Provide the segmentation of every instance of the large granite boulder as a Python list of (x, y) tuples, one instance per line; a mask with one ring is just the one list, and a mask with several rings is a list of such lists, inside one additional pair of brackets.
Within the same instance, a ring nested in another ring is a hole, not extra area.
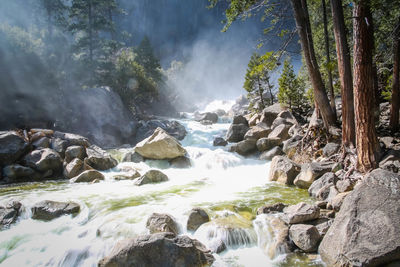
[(244, 124), (248, 126), (248, 122), (246, 118), (242, 115), (235, 115), (233, 118), (232, 124)]
[(182, 266), (191, 266), (196, 267), (209, 266), (214, 262), (214, 258), (206, 247), (198, 241), (185, 236), (176, 236), (171, 233), (156, 233), (156, 234), (140, 236), (132, 239), (125, 240), (120, 242), (114, 247), (109, 255), (101, 260), (98, 265), (100, 267), (112, 267), (135, 266), (147, 267), (160, 266), (169, 267)]
[(216, 137), (213, 141), (213, 146), (226, 146), (228, 143), (224, 138), (220, 137)]
[(154, 159), (172, 159), (186, 155), (186, 151), (174, 137), (170, 136), (167, 132), (160, 128), (157, 128), (151, 136), (145, 139), (136, 145), (135, 151), (145, 158)]
[(38, 203), (37, 203), (31, 208), (32, 212), (32, 217), (33, 219), (42, 220), (50, 220), (54, 219), (63, 215), (75, 214), (79, 212), (80, 208), (79, 204), (78, 204), (74, 202), (58, 202), (49, 200), (45, 200)]
[(280, 145), (282, 143), (282, 139), (278, 138), (262, 138), (258, 140), (257, 141), (256, 146), (257, 144), (257, 149), (261, 152), (263, 152), (271, 149), (275, 147)]
[(303, 202), (298, 203), (298, 204), (287, 207), (284, 209), (284, 213), (283, 220), (289, 224), (294, 224), (301, 223), (314, 220), (318, 218), (320, 214), (320, 209), (319, 207), (315, 205), (311, 205)]
[(227, 132), (226, 136), (226, 140), (229, 142), (239, 142), (243, 140), (246, 133), (249, 129), (248, 125), (246, 124), (231, 124)]
[(244, 137), (244, 139), (253, 139), (257, 140), (261, 138), (267, 137), (271, 131), (271, 128), (265, 127), (261, 124), (260, 125), (252, 126), (246, 133)]
[(168, 214), (154, 213), (148, 218), (148, 219), (146, 223), (146, 228), (148, 228), (151, 234), (159, 232), (170, 232), (176, 235), (179, 233), (178, 226), (176, 222), (172, 216)]
[(245, 156), (257, 151), (256, 140), (252, 139), (246, 139), (248, 140), (244, 140), (232, 145), (230, 148), (230, 152), (235, 152), (243, 156)]
[(399, 206), (400, 200), (400, 176), (391, 172), (377, 169), (367, 175), (345, 199), (340, 210), (336, 215), (335, 220), (320, 244), (319, 251), (324, 262), (329, 266), (383, 266), (389, 263), (400, 260), (400, 210)]
[(273, 157), (278, 156), (284, 155), (283, 151), (282, 150), (279, 146), (277, 146), (267, 151), (262, 152), (260, 156), (259, 157), (260, 160), (265, 160), (269, 161), (273, 159)]
[(299, 173), (300, 169), (300, 167), (295, 163), (286, 157), (284, 156), (275, 156), (272, 160), (270, 167), (268, 178), (269, 181), (276, 181), (283, 184), (292, 185), (294, 180)]
[(164, 182), (169, 180), (167, 175), (158, 170), (149, 170), (142, 176), (135, 181), (135, 184), (139, 186), (147, 184), (150, 184)]
[(217, 114), (213, 112), (208, 112), (200, 114), (199, 115), (196, 119), (198, 121), (210, 121), (212, 123), (217, 123), (218, 121), (218, 114)]
[(283, 124), (281, 124), (277, 126), (269, 133), (268, 138), (272, 139), (273, 138), (277, 138), (281, 139), (281, 142), (286, 140), (290, 138), (289, 133), (288, 133), (291, 126), (292, 125)]
[(87, 148), (86, 147), (87, 160), (87, 164), (88, 164), (92, 167), (97, 170), (105, 170), (110, 169), (116, 167), (118, 163), (110, 154), (99, 147), (95, 145), (93, 145)]
[(77, 158), (76, 158), (73, 160), (65, 166), (63, 174), (65, 175), (63, 176), (70, 179), (78, 175), (83, 171), (84, 163), (81, 159)]
[(86, 151), (84, 147), (80, 146), (76, 146), (75, 145), (67, 147), (67, 148), (65, 152), (65, 161), (68, 163), (74, 159), (77, 158), (82, 160), (84, 159), (86, 155)]
[(183, 125), (176, 121), (160, 120), (151, 120), (147, 121), (140, 121), (136, 136), (136, 142), (140, 142), (145, 139), (153, 135), (154, 131), (158, 128), (162, 129), (170, 135), (178, 140), (183, 140), (187, 133), (186, 129)]
[(95, 170), (86, 170), (75, 177), (70, 179), (70, 182), (74, 183), (85, 182), (93, 182), (96, 180), (103, 180), (105, 179), (104, 175), (99, 172)]
[(7, 227), (11, 224), (15, 222), (20, 214), (22, 205), (20, 202), (15, 201), (11, 201), (2, 206), (0, 206), (0, 229)]
[(18, 160), (21, 157), (27, 152), (28, 146), (28, 145), (23, 138), (19, 136), (16, 132), (12, 131), (8, 131), (10, 132), (0, 132), (0, 166), (3, 166), (11, 164)]
[(319, 242), (321, 238), (321, 237), (318, 230), (315, 226), (306, 224), (293, 224), (289, 229), (289, 235), (291, 239), (295, 244), (298, 247), (305, 252), (316, 252), (318, 247)]
[(209, 215), (206, 212), (206, 211), (200, 208), (195, 208), (190, 211), (187, 222), (187, 230), (190, 231), (195, 231), (203, 224), (210, 221)]
[(48, 148), (44, 148), (44, 149), (35, 150), (30, 153), (23, 158), (23, 161), (25, 165), (41, 172), (45, 172), (50, 170), (54, 172), (52, 173), (59, 173), (62, 167), (62, 160), (60, 156), (57, 152), (53, 150)]
[(268, 127), (271, 127), (273, 123), (273, 122), (277, 117), (279, 113), (283, 111), (282, 107), (281, 106), (279, 103), (276, 103), (264, 109), (261, 116), (260, 121), (267, 124)]
[(301, 170), (299, 174), (296, 178), (294, 182), (295, 185), (300, 188), (307, 189), (310, 187), (313, 182), (319, 178), (324, 174), (331, 171), (334, 163), (332, 162), (313, 162), (311, 163), (306, 163), (301, 166)]
[(71, 146), (81, 146), (86, 147), (90, 146), (90, 144), (87, 138), (77, 134), (60, 132), (59, 131), (55, 131), (54, 133), (54, 137), (57, 138), (67, 141), (68, 145)]
[(261, 214), (278, 213), (282, 212), (282, 211), (288, 206), (280, 202), (277, 203), (271, 204), (270, 204), (263, 206), (257, 209), (257, 215)]
[(337, 178), (336, 177), (334, 173), (330, 172), (323, 174), (319, 179), (318, 179), (312, 183), (310, 187), (308, 189), (309, 195), (317, 199), (322, 201), (327, 199), (330, 191), (330, 187), (334, 186), (334, 183)]
[(23, 181), (27, 179), (33, 178), (35, 175), (36, 177), (35, 172), (32, 168), (27, 167), (17, 164), (13, 164), (11, 165), (5, 166), (2, 171), (3, 177), (7, 178), (9, 182), (14, 182)]

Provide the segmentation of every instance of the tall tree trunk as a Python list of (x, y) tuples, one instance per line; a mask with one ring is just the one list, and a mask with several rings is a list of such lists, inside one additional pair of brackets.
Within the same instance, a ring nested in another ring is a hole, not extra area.
[(379, 147), (376, 134), (374, 112), (370, 112), (374, 110), (374, 96), (375, 98), (373, 75), (373, 56), (374, 46), (373, 25), (372, 16), (370, 10), (370, 0), (360, 0), (355, 3), (353, 12), (354, 46), (354, 93), (356, 133), (356, 141), (358, 161), (358, 170), (365, 173), (377, 167)]
[(295, 15), (297, 30), (299, 34), (301, 44), (310, 78), (314, 91), (314, 97), (316, 102), (317, 102), (326, 128), (329, 129), (329, 126), (334, 125), (336, 121), (336, 117), (329, 103), (329, 99), (328, 99), (322, 79), (318, 64), (316, 58), (313, 44), (311, 28), (308, 13), (307, 4), (306, 0), (291, 0), (292, 5)]
[(263, 110), (265, 107), (265, 105), (263, 97), (263, 92), (260, 80), (258, 77), (258, 90), (261, 103), (262, 107)]
[(110, 32), (111, 40), (115, 41), (116, 40), (114, 24), (112, 12), (112, 9), (110, 5), (108, 8), (108, 14), (110, 25)]
[(392, 95), (391, 106), (390, 127), (392, 132), (396, 132), (399, 128), (399, 123), (400, 93), (400, 83), (399, 79), (400, 73), (400, 17), (398, 24), (395, 30), (394, 46), (393, 57), (393, 74)]
[(267, 84), (269, 91), (270, 95), (271, 105), (275, 104), (274, 103), (274, 99), (272, 91), (272, 87), (269, 81), (269, 79), (267, 80)]
[(330, 0), (333, 19), (338, 65), (341, 87), (342, 109), (342, 146), (355, 146), (355, 128), (354, 105), (353, 86), (350, 53), (347, 40), (346, 29), (343, 12), (342, 0)]
[(324, 27), (325, 45), (326, 54), (327, 60), (327, 64), (326, 68), (328, 76), (328, 82), (330, 97), (330, 102), (332, 110), (335, 114), (336, 116), (336, 108), (334, 90), (333, 83), (332, 72), (330, 68), (330, 52), (329, 43), (328, 24), (326, 8), (325, 0), (321, 0), (322, 4), (323, 14)]

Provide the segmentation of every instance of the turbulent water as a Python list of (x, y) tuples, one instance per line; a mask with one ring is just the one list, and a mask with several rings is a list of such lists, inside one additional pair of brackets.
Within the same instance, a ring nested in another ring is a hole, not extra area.
[[(98, 261), (107, 254), (118, 240), (147, 233), (145, 226), (147, 218), (154, 212), (171, 214), (179, 222), (181, 232), (198, 239), (207, 245), (219, 238), (224, 240), (228, 247), (227, 251), (215, 256), (216, 260), (213, 266), (314, 266), (320, 264), (301, 255), (287, 256), (283, 255), (273, 259), (268, 258), (264, 252), (268, 243), (268, 233), (262, 216), (256, 217), (256, 209), (265, 204), (280, 201), (291, 205), (300, 201), (310, 201), (306, 191), (267, 182), (269, 163), (252, 158), (244, 158), (236, 154), (227, 152), (227, 148), (217, 148), (212, 146), (213, 137), (223, 136), (229, 126), (228, 122), (221, 122), (208, 127), (188, 119), (181, 121), (186, 127), (188, 134), (182, 143), (187, 150), (193, 166), (187, 169), (176, 169), (168, 167), (168, 162), (160, 161), (148, 161), (144, 163), (121, 163), (114, 170), (105, 172), (106, 180), (96, 184), (72, 184), (64, 182), (33, 183), (0, 188), (0, 203), (12, 199), (20, 201), (25, 209), (18, 222), (7, 229), (0, 232), (0, 266), (97, 266)], [(41, 200), (72, 201), (79, 203), (82, 209), (77, 216), (65, 216), (46, 222), (31, 219), (30, 207)], [(159, 168), (170, 178), (168, 182), (140, 186), (135, 186), (133, 181), (117, 181), (112, 178), (124, 166), (136, 167), (142, 173), (151, 168)], [(194, 207), (200, 207), (206, 210), (213, 222), (202, 226), (194, 233), (186, 233), (186, 222), (189, 211)]]

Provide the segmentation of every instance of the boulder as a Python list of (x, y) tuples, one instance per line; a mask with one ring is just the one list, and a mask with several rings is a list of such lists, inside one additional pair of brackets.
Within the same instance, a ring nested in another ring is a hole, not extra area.
[(54, 137), (62, 139), (67, 141), (69, 146), (78, 146), (89, 147), (90, 145), (90, 144), (87, 138), (77, 134), (60, 132), (59, 131), (55, 131), (54, 133)]
[(333, 143), (327, 143), (323, 149), (323, 153), (322, 153), (324, 157), (329, 157), (335, 154), (339, 150), (340, 146), (339, 144)]
[(400, 211), (399, 207), (400, 199), (400, 176), (391, 172), (380, 169), (377, 169), (366, 175), (363, 179), (345, 199), (340, 210), (336, 215), (335, 220), (320, 244), (319, 252), (323, 261), (329, 266), (382, 266), (400, 260)]
[(49, 148), (50, 146), (50, 139), (47, 137), (41, 137), (41, 138), (32, 143), (32, 145), (36, 148)]
[(312, 205), (302, 202), (299, 203), (288, 207), (284, 209), (284, 214), (283, 219), (286, 223), (291, 224), (303, 223), (309, 221), (314, 220), (318, 218), (320, 214), (320, 210), (318, 206), (314, 205)]
[(65, 152), (67, 147), (68, 147), (68, 141), (58, 138), (52, 138), (51, 141), (50, 147), (55, 151), (62, 157), (64, 157)]
[(296, 135), (285, 141), (283, 141), (283, 147), (282, 149), (285, 154), (290, 158), (293, 158), (297, 151), (299, 143), (301, 142), (302, 136), (298, 135)]
[(113, 168), (117, 166), (118, 162), (108, 153), (99, 147), (95, 145), (91, 145), (91, 146), (86, 148), (87, 159), (87, 163), (92, 167), (97, 170), (105, 170)]
[(326, 200), (328, 197), (330, 191), (330, 187), (333, 186), (336, 179), (336, 177), (334, 173), (328, 172), (323, 175), (318, 179), (312, 183), (308, 190), (310, 196), (311, 196), (319, 200)]
[(230, 152), (235, 152), (243, 156), (245, 156), (257, 151), (256, 140), (252, 139), (246, 139), (248, 140), (244, 140), (232, 145), (230, 148)]
[(217, 123), (218, 121), (218, 114), (217, 114), (213, 112), (205, 112), (207, 113), (200, 114), (198, 118), (196, 120), (201, 122), (202, 121), (211, 121), (213, 123)]
[(135, 151), (145, 158), (154, 159), (172, 159), (186, 155), (186, 151), (175, 138), (171, 136), (161, 128), (157, 128), (151, 136), (145, 139), (136, 145)]
[(276, 181), (283, 184), (292, 185), (294, 180), (298, 174), (300, 169), (298, 165), (284, 156), (275, 156), (272, 160), (270, 167), (268, 178), (269, 181)]
[(125, 153), (122, 158), (122, 162), (130, 162), (139, 163), (143, 161), (144, 161), (144, 159), (140, 154), (135, 151), (130, 151), (126, 153)]
[(73, 160), (65, 166), (63, 174), (64, 174), (64, 177), (69, 178), (69, 179), (77, 176), (83, 171), (83, 167), (84, 163), (81, 159), (77, 158), (76, 158)]
[(290, 111), (291, 110), (282, 110), (277, 116), (277, 117), (272, 124), (272, 127), (270, 128), (274, 128), (277, 126), (281, 124), (286, 124), (291, 126), (294, 125), (298, 125), (298, 123), (296, 119)]
[(282, 139), (278, 138), (262, 138), (258, 140), (256, 144), (257, 146), (258, 151), (262, 152), (265, 151), (269, 150), (275, 147), (280, 145), (282, 143)]
[(74, 159), (77, 158), (81, 160), (82, 160), (85, 158), (86, 154), (85, 148), (81, 146), (69, 146), (65, 151), (65, 161), (68, 163)]
[(253, 117), (252, 115), (248, 122), (249, 126), (254, 126), (260, 121), (261, 115), (256, 113), (255, 115), (254, 113)]
[(277, 156), (284, 155), (283, 151), (282, 150), (279, 146), (277, 146), (267, 151), (262, 152), (262, 153), (259, 158), (260, 160), (264, 160), (268, 161), (272, 160), (273, 157)]
[(344, 193), (339, 193), (334, 197), (331, 199), (330, 199), (329, 203), (332, 207), (335, 212), (339, 211), (344, 201), (344, 200), (350, 192), (342, 192)]
[(389, 150), (384, 156), (380, 162), (379, 163), (379, 167), (385, 170), (386, 170), (398, 173), (400, 169), (400, 151), (398, 150)]
[(239, 142), (243, 140), (246, 133), (249, 129), (249, 127), (245, 124), (231, 124), (227, 132), (226, 136), (226, 140), (229, 142)]
[(338, 192), (342, 193), (347, 192), (353, 190), (354, 184), (350, 179), (345, 179), (341, 180), (338, 180), (335, 185), (338, 191)]
[(92, 182), (96, 180), (103, 180), (105, 179), (104, 175), (99, 172), (95, 170), (86, 170), (77, 176), (71, 179), (70, 178), (70, 182), (76, 183), (83, 182)]
[(331, 162), (314, 162), (310, 163), (306, 163), (301, 166), (301, 170), (299, 174), (296, 178), (294, 182), (295, 185), (300, 188), (307, 189), (310, 187), (313, 182), (319, 178), (324, 174), (331, 171), (332, 169), (333, 163)]
[(178, 140), (183, 140), (187, 133), (186, 129), (183, 125), (176, 121), (160, 120), (151, 120), (147, 121), (140, 121), (139, 127), (137, 131), (136, 138), (136, 142), (140, 142), (149, 137), (153, 135), (154, 131), (158, 128), (162, 129), (170, 135)]
[(278, 202), (278, 203), (266, 205), (257, 209), (257, 215), (261, 214), (265, 214), (274, 213), (282, 212), (287, 205), (284, 204), (280, 202)]
[(170, 161), (171, 167), (176, 168), (190, 168), (192, 166), (190, 158), (185, 156), (183, 156), (174, 159)]
[(63, 215), (75, 214), (79, 212), (80, 208), (79, 204), (72, 202), (59, 202), (47, 200), (45, 200), (38, 203), (37, 203), (31, 208), (32, 212), (32, 217), (33, 219), (42, 220), (50, 220), (54, 219)]
[(41, 132), (35, 132), (34, 134), (31, 130), (31, 134), (30, 139), (31, 143), (33, 143), (40, 139), (41, 139), (41, 138), (46, 136), (43, 132), (39, 131)]
[(252, 126), (246, 133), (244, 136), (244, 139), (253, 139), (257, 140), (261, 138), (267, 137), (271, 130), (270, 128), (266, 128), (259, 125), (255, 125), (257, 126)]
[(135, 181), (135, 184), (139, 186), (141, 185), (148, 184), (164, 182), (169, 180), (167, 175), (158, 170), (149, 170), (142, 176)]
[(134, 169), (131, 169), (127, 171), (122, 173), (119, 173), (113, 176), (114, 179), (117, 180), (133, 180), (141, 176), (139, 172), (138, 171)]
[(206, 212), (206, 211), (200, 208), (195, 208), (190, 211), (187, 222), (187, 227), (186, 227), (188, 231), (195, 231), (203, 224), (210, 221), (209, 215)]
[(316, 252), (320, 241), (321, 237), (316, 227), (312, 225), (302, 224), (296, 224), (289, 227), (289, 235), (291, 239), (295, 244), (298, 247), (305, 252)]
[(15, 222), (20, 214), (22, 205), (20, 202), (14, 201), (10, 201), (4, 205), (0, 206), (0, 229), (7, 227), (11, 224)]
[(228, 143), (227, 142), (224, 138), (220, 137), (216, 137), (213, 142), (213, 146), (226, 146)]
[(59, 154), (55, 151), (51, 149), (47, 148), (42, 148), (44, 149), (35, 150), (30, 153), (23, 158), (24, 165), (28, 166), (32, 168), (41, 172), (45, 172), (49, 170), (54, 171), (52, 172), (57, 173), (61, 171), (62, 165), (62, 160)]
[(214, 262), (214, 258), (206, 247), (198, 241), (185, 236), (176, 236), (171, 233), (156, 233), (156, 234), (140, 236), (135, 238), (118, 242), (109, 255), (101, 260), (97, 266), (102, 267), (143, 266), (141, 267), (163, 266), (167, 267), (180, 266), (191, 266), (196, 267), (209, 266)]
[(269, 133), (268, 138), (272, 139), (275, 138), (280, 138), (282, 142), (290, 138), (289, 134), (288, 133), (291, 126), (290, 126), (286, 124), (281, 124), (277, 126)]
[(226, 250), (227, 249), (226, 244), (220, 239), (216, 239), (218, 240), (211, 241), (208, 245), (209, 248), (212, 253), (216, 253), (218, 254)]
[(273, 122), (277, 117), (280, 112), (283, 111), (283, 110), (280, 104), (278, 103), (276, 103), (264, 109), (261, 116), (260, 121), (266, 123), (267, 125), (267, 126), (271, 127)]
[(31, 168), (27, 167), (17, 164), (13, 164), (11, 165), (5, 166), (2, 171), (3, 177), (7, 177), (8, 178), (10, 182), (17, 182), (22, 179), (23, 180), (28, 179), (35, 175), (35, 171)]
[(10, 131), (8, 132), (0, 132), (0, 166), (3, 166), (11, 164), (15, 162), (23, 156), (27, 152), (28, 148), (28, 143), (14, 131)]
[(178, 226), (176, 222), (172, 216), (168, 214), (154, 213), (147, 219), (146, 226), (146, 228), (149, 229), (150, 234), (161, 232), (170, 232), (176, 235), (178, 234), (179, 230), (178, 231)]
[(235, 115), (233, 118), (232, 124), (243, 124), (247, 126), (248, 126), (248, 122), (247, 120), (244, 116), (240, 115)]

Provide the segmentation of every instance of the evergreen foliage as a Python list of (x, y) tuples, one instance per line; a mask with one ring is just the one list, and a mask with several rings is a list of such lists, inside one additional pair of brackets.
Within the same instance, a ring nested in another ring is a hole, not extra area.
[(279, 84), (278, 99), (280, 103), (287, 106), (291, 109), (298, 109), (302, 106), (304, 95), (304, 86), (299, 80), (296, 76), (294, 72), (293, 67), (288, 59), (285, 59), (281, 75), (278, 81)]

